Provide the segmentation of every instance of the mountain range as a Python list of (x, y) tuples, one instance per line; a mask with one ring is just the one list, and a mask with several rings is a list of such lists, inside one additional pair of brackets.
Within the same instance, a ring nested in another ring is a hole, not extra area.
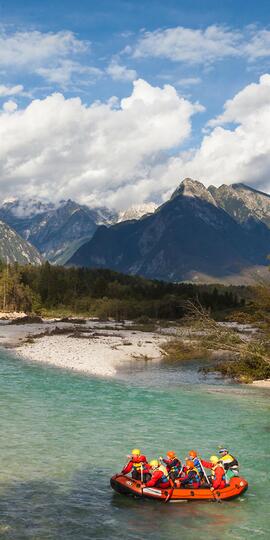
[(42, 257), (54, 264), (64, 264), (76, 251), (80, 246), (90, 240), (99, 225), (104, 224), (109, 225), (129, 219), (138, 219), (144, 214), (153, 212), (157, 206), (153, 203), (148, 204), (136, 205), (122, 212), (117, 212), (104, 207), (91, 208), (68, 199), (61, 201), (57, 204), (31, 199), (25, 200), (14, 199), (3, 202), (0, 206), (0, 219), (11, 227), (23, 238), (33, 245), (40, 253)]
[(32, 199), (28, 200), (18, 200), (5, 201), (0, 207), (0, 219), (9, 225), (26, 240), (36, 247), (44, 259), (56, 264), (64, 264), (81, 245), (92, 237), (99, 224), (105, 223), (109, 224), (117, 221), (117, 216), (116, 212), (111, 211), (106, 208), (99, 208), (93, 209), (70, 200), (62, 201), (58, 204), (46, 203)]
[(257, 271), (263, 272), (266, 268), (268, 255), (270, 251), (270, 196), (242, 184), (223, 185), (218, 188), (211, 186), (207, 188), (200, 182), (186, 178), (171, 196), (170, 200), (158, 207), (153, 203), (137, 205), (119, 213), (104, 207), (92, 208), (70, 200), (62, 201), (57, 204), (39, 201), (35, 199), (6, 201), (0, 205), (0, 259), (11, 261), (39, 263), (44, 259), (54, 263), (90, 267), (109, 268), (126, 273), (142, 275), (151, 278), (175, 281), (183, 280), (237, 282), (246, 281)]
[(200, 182), (187, 178), (172, 195), (170, 200), (156, 209), (154, 213), (137, 220), (122, 222), (109, 227), (101, 226), (97, 229), (92, 239), (81, 246), (68, 261), (69, 265), (92, 267), (109, 268), (126, 273), (142, 275), (149, 278), (177, 281), (185, 280), (234, 282), (241, 278), (241, 274), (251, 274), (267, 265), (267, 257), (270, 252), (270, 196), (241, 184), (207, 188)]

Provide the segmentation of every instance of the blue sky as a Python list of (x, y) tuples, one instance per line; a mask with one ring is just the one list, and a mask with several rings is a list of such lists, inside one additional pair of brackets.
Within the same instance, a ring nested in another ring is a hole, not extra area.
[[(152, 144), (147, 154), (142, 149), (134, 163), (133, 172), (125, 167), (121, 174), (115, 171), (111, 185), (101, 175), (102, 166), (93, 162), (89, 153), (82, 171), (73, 171), (74, 185), (69, 177), (70, 194), (95, 204), (100, 195), (110, 205), (124, 206), (131, 202), (165, 198), (180, 178), (168, 179), (182, 170), (186, 173), (195, 171), (202, 181), (215, 183), (239, 181), (246, 181), (255, 187), (270, 190), (267, 174), (268, 161), (261, 160), (268, 152), (268, 148), (258, 149), (247, 172), (247, 162), (238, 163), (232, 156), (232, 166), (226, 170), (226, 177), (219, 173), (215, 181), (214, 173), (204, 161), (221, 142), (219, 128), (226, 140), (237, 138), (247, 153), (252, 142), (235, 131), (239, 125), (248, 130), (248, 122), (254, 123), (249, 114), (243, 118), (242, 109), (249, 111), (252, 102), (255, 113), (269, 107), (267, 96), (269, 83), (267, 78), (259, 79), (269, 72), (270, 50), (269, 1), (216, 0), (140, 1), (109, 0), (21, 1), (0, 1), (0, 33), (1, 37), (0, 68), (0, 104), (3, 108), (3, 134), (12, 128), (21, 111), (31, 125), (29, 108), (37, 98), (43, 101), (56, 92), (63, 95), (66, 108), (69, 99), (79, 97), (86, 108), (99, 101), (100, 107), (115, 95), (115, 103), (109, 102), (112, 109), (122, 107), (120, 99), (132, 97), (134, 80), (143, 80), (151, 87), (139, 86), (135, 98), (144, 100), (151, 89), (168, 85), (185, 101), (185, 112), (170, 93), (171, 104), (179, 118), (179, 133), (160, 144)], [(41, 192), (43, 196), (52, 196), (52, 189), (46, 176), (51, 174), (48, 167), (42, 171), (40, 163), (46, 159), (37, 152), (27, 163), (24, 156), (29, 152), (18, 139), (17, 152), (7, 149), (1, 176), (7, 178), (7, 170), (15, 188), (23, 191), (27, 180), (30, 194)], [(59, 196), (67, 196), (67, 175), (64, 165), (59, 172), (64, 176), (63, 184), (58, 183)], [(178, 130), (167, 110), (165, 131)], [(123, 122), (128, 134), (133, 130), (134, 116)], [(29, 148), (34, 148), (31, 139), (41, 136), (39, 125), (29, 137)], [(67, 156), (67, 139), (62, 146), (59, 133), (53, 146), (64, 148)], [(222, 117), (224, 106), (228, 100), (233, 100), (233, 108)], [(133, 141), (129, 148), (127, 137), (126, 153), (137, 151), (138, 144)], [(223, 167), (219, 152), (212, 158), (217, 168)], [(106, 127), (102, 134), (110, 152), (111, 146)], [(160, 126), (157, 113), (152, 111), (151, 123)], [(117, 197), (112, 193), (126, 188), (126, 195)], [(92, 141), (89, 125), (84, 134)], [(46, 142), (44, 137), (40, 142), (39, 153)], [(119, 157), (125, 151), (119, 141)], [(161, 94), (155, 94), (156, 104), (156, 111)], [(10, 163), (17, 163), (21, 166), (10, 168)], [(214, 122), (216, 117), (220, 117), (220, 124)], [(127, 107), (134, 106), (134, 98)], [(40, 111), (40, 118), (47, 114)], [(226, 163), (231, 155), (225, 155)], [(99, 123), (98, 134), (102, 131)], [(233, 141), (226, 151), (230, 151)]]

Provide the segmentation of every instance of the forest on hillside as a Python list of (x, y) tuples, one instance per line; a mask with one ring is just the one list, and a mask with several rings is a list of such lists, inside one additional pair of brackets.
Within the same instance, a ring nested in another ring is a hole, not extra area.
[(52, 266), (47, 262), (41, 266), (25, 266), (0, 264), (0, 310), (5, 311), (18, 311), (33, 312), (44, 315), (52, 313), (64, 313), (81, 314), (103, 318), (132, 319), (144, 316), (157, 319), (178, 319), (185, 315), (185, 304), (186, 300), (197, 301), (203, 306), (213, 312), (243, 308), (251, 294), (250, 289), (246, 287), (227, 287), (220, 285), (196, 285), (188, 283), (172, 283), (148, 280), (140, 277), (121, 274), (110, 270), (97, 270), (82, 268), (66, 268), (59, 266)]

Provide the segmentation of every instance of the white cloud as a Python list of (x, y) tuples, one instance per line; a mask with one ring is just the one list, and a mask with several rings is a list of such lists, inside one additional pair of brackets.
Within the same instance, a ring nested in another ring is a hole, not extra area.
[(210, 65), (219, 60), (230, 57), (246, 58), (249, 61), (254, 61), (260, 58), (265, 58), (270, 56), (270, 31), (267, 29), (256, 28), (256, 26), (250, 26), (246, 27), (241, 30), (228, 28), (223, 26), (212, 25), (202, 29), (194, 29), (180, 26), (171, 28), (160, 29), (150, 32), (144, 32), (137, 42), (134, 47), (127, 46), (124, 51), (127, 54), (131, 54), (136, 58), (150, 57), (163, 58), (176, 62), (181, 62), (189, 64), (206, 64)]
[(3, 97), (15, 95), (20, 94), (23, 92), (23, 87), (22, 85), (8, 86), (4, 85), (0, 85), (0, 98)]
[(92, 76), (94, 71), (99, 72), (97, 68), (85, 66), (78, 62), (76, 58), (84, 53), (89, 52), (90, 48), (90, 42), (79, 40), (72, 31), (64, 31), (43, 33), (38, 31), (12, 32), (7, 32), (3, 26), (0, 29), (0, 68), (10, 71), (23, 72), (40, 75), (50, 82), (54, 82), (65, 85), (70, 81), (75, 73), (80, 74), (89, 74)]
[(270, 56), (270, 31), (265, 29), (259, 30), (255, 29), (252, 34), (250, 41), (245, 44), (243, 48), (243, 53), (251, 60), (255, 60), (259, 58), (268, 57)]
[(133, 54), (134, 58), (149, 57), (161, 57), (175, 61), (186, 62), (192, 64), (209, 63), (230, 56), (238, 56), (240, 53), (238, 46), (242, 38), (241, 34), (235, 30), (230, 30), (221, 26), (212, 25), (203, 30), (187, 28), (180, 26), (163, 30), (156, 30), (152, 32), (145, 32), (134, 47)]
[(137, 78), (137, 74), (135, 70), (133, 69), (128, 69), (126, 66), (119, 64), (117, 60), (112, 60), (107, 69), (107, 73), (111, 76), (113, 80), (124, 81), (133, 81)]
[(232, 99), (227, 101), (224, 106), (224, 112), (216, 118), (207, 123), (211, 126), (222, 125), (230, 122), (235, 123), (239, 123), (243, 122), (246, 123), (248, 118), (254, 116), (254, 114), (263, 113), (264, 109), (267, 114), (269, 109), (270, 99), (270, 74), (265, 74), (260, 77), (259, 84), (255, 83), (251, 83), (242, 90)]
[(74, 75), (80, 75), (84, 77), (88, 80), (94, 80), (98, 78), (102, 75), (102, 71), (99, 69), (94, 67), (81, 65), (80, 63), (74, 61), (68, 60), (63, 60), (57, 65), (53, 67), (42, 67), (37, 69), (36, 73), (40, 75), (44, 78), (51, 83), (56, 83), (63, 87), (67, 85), (71, 82)]
[(69, 31), (60, 31), (56, 33), (51, 32), (45, 33), (37, 31), (19, 32), (9, 33), (2, 27), (0, 33), (0, 67), (20, 66), (19, 67), (25, 66), (34, 67), (39, 66), (54, 58), (63, 58), (69, 56), (70, 54), (83, 52), (88, 48), (89, 44), (79, 40), (75, 37), (74, 33)]
[(202, 81), (203, 80), (199, 77), (186, 77), (188, 78), (183, 78), (178, 80), (177, 82), (177, 86), (183, 87), (187, 87), (197, 85), (201, 83)]
[[(226, 102), (223, 114), (209, 123), (214, 126), (212, 132), (204, 137), (200, 147), (197, 151), (187, 153), (169, 159), (167, 163), (157, 168), (152, 173), (154, 178), (158, 178), (162, 190), (173, 179), (178, 179), (188, 176), (201, 180), (207, 185), (212, 184), (217, 186), (223, 183), (228, 184), (236, 182), (246, 183), (256, 188), (270, 192), (270, 74), (265, 74), (260, 78), (259, 83), (249, 85), (237, 94), (233, 99)], [(229, 128), (225, 129), (222, 125), (228, 122), (237, 124), (235, 128)]]
[(17, 108), (17, 103), (12, 100), (9, 100), (3, 104), (3, 110), (7, 113), (13, 113)]
[(54, 94), (43, 100), (34, 100), (25, 109), (0, 115), (0, 172), (2, 197), (20, 195), (46, 197), (53, 200), (68, 197), (90, 203), (114, 205), (120, 207), (143, 201), (147, 198), (152, 188), (151, 172), (155, 164), (165, 158), (163, 153), (179, 146), (190, 135), (192, 115), (203, 109), (200, 105), (194, 104), (180, 96), (172, 86), (166, 85), (162, 88), (152, 86), (143, 80), (136, 80), (130, 96), (120, 102), (119, 107), (115, 110), (115, 101), (106, 103), (95, 103), (89, 107), (83, 104), (79, 98), (65, 99), (62, 94)]

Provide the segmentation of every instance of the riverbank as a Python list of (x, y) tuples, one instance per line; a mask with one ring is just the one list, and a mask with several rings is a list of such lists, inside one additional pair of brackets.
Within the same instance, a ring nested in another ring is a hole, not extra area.
[(160, 346), (164, 339), (152, 333), (134, 332), (130, 330), (104, 330), (94, 329), (89, 326), (82, 333), (76, 328), (65, 331), (63, 335), (49, 335), (38, 338), (30, 338), (28, 342), (16, 348), (16, 352), (22, 359), (53, 365), (57, 367), (94, 375), (109, 377), (115, 376), (118, 368), (122, 365), (133, 360), (139, 361), (156, 360), (161, 359), (161, 351)]
[(71, 318), (64, 322), (57, 320), (45, 320), (41, 323), (27, 324), (14, 324), (14, 318), (11, 323), (7, 321), (0, 323), (0, 346), (12, 348), (17, 357), (27, 361), (49, 364), (61, 368), (93, 375), (109, 377), (115, 376), (118, 368), (131, 361), (153, 361), (161, 359), (162, 355), (161, 347), (165, 341), (166, 337), (156, 332), (146, 332), (134, 329), (130, 323), (106, 323), (93, 320), (86, 320), (74, 323)]
[(252, 385), (257, 387), (264, 388), (269, 388), (270, 390), (270, 379), (266, 379), (264, 380), (257, 380), (253, 381)]
[(0, 346), (14, 349), (17, 357), (26, 361), (47, 364), (60, 368), (103, 377), (115, 377), (117, 373), (131, 363), (135, 364), (152, 361), (178, 362), (180, 367), (182, 361), (198, 361), (198, 368), (204, 373), (219, 373), (225, 378), (234, 379), (238, 382), (250, 383), (266, 388), (270, 387), (268, 372), (262, 371), (260, 366), (248, 366), (237, 358), (239, 354), (247, 344), (249, 348), (257, 338), (257, 329), (252, 326), (234, 323), (214, 323), (216, 327), (204, 328), (197, 324), (180, 324), (173, 321), (163, 326), (153, 321), (142, 324), (126, 321), (121, 322), (109, 321), (105, 322), (94, 319), (63, 318), (59, 319), (43, 319), (29, 316), (22, 318), (21, 313), (17, 318), (12, 314), (0, 322)]

